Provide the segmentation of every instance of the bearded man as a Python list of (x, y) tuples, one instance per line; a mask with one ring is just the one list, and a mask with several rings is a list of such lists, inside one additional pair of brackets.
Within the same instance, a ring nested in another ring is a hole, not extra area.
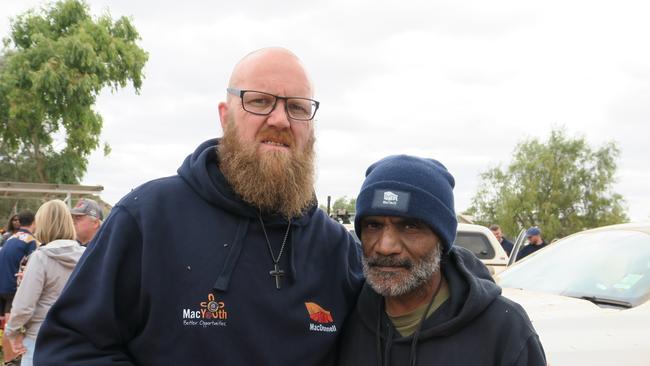
[(248, 54), (235, 66), (227, 90), (227, 100), (218, 106), (224, 138), (206, 141), (185, 159), (176, 176), (148, 182), (124, 197), (113, 209), (43, 325), (36, 346), (36, 363), (58, 365), (334, 365), (342, 323), (353, 307), (362, 284), (361, 251), (349, 233), (317, 207), (314, 192), (314, 116), (320, 104), (313, 99), (313, 86), (300, 60), (287, 49), (269, 48)]
[(530, 321), (522, 307), (500, 295), (501, 290), (492, 280), (486, 267), (469, 251), (453, 246), (457, 227), (453, 195), (454, 179), (444, 166), (436, 160), (401, 155), (387, 157), (370, 166), (356, 202), (355, 228), (361, 239), (363, 252), (363, 269), (367, 280), (344, 334), (339, 364), (352, 366), (375, 365), (503, 365), (540, 366), (546, 364), (543, 348)]

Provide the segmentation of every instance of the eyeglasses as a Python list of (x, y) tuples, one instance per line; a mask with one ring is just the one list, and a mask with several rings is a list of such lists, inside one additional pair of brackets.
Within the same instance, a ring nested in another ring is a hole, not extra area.
[(294, 120), (304, 121), (308, 121), (313, 119), (319, 106), (319, 102), (311, 99), (298, 97), (284, 97), (262, 92), (250, 90), (242, 90), (234, 88), (227, 88), (227, 92), (241, 98), (243, 110), (256, 115), (269, 115), (276, 107), (278, 99), (285, 101), (285, 110), (288, 117)]

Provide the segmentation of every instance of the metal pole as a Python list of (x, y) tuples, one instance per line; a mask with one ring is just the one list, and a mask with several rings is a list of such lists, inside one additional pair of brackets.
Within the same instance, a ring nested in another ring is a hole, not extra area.
[(330, 215), (330, 211), (331, 207), (330, 208), (331, 200), (331, 196), (328, 195), (327, 198), (327, 212), (328, 216)]

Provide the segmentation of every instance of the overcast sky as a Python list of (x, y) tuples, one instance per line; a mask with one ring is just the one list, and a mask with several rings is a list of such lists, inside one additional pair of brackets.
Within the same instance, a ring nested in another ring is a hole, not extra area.
[[(131, 189), (148, 180), (174, 174), (185, 156), (204, 140), (221, 135), (217, 109), (218, 102), (225, 98), (225, 89), (232, 67), (246, 53), (265, 46), (285, 46), (302, 58), (316, 83), (316, 97), (321, 103), (316, 122), (318, 166), (317, 194), (322, 204), (328, 195), (355, 197), (368, 165), (386, 155), (404, 153), (436, 158), (445, 164), (456, 178), (456, 208), (459, 213), (468, 208), (479, 181), (479, 174), (492, 166), (509, 164), (515, 144), (526, 138), (546, 139), (553, 128), (565, 127), (570, 136), (585, 136), (593, 147), (614, 140), (621, 150), (615, 191), (624, 195), (631, 220), (650, 219), (650, 164), (648, 160), (650, 128), (650, 1), (435, 1), (275, 1), (251, 0), (224, 2), (188, 0), (178, 1), (89, 0), (94, 15), (109, 10), (113, 17), (131, 16), (142, 37), (141, 45), (149, 54), (145, 81), (139, 96), (130, 88), (114, 94), (107, 91), (98, 99), (97, 108), (105, 120), (101, 139), (112, 145), (112, 153), (106, 158), (100, 151), (92, 155), (84, 184), (105, 186), (102, 197), (112, 205)], [(44, 3), (30, 0), (0, 1), (0, 35), (9, 35), (9, 18)]]

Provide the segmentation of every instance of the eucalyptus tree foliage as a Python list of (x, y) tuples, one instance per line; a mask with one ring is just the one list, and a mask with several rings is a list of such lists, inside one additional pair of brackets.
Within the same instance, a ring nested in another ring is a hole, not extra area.
[(613, 191), (618, 159), (620, 152), (615, 142), (610, 142), (593, 149), (583, 137), (569, 138), (563, 130), (553, 130), (545, 143), (535, 139), (525, 140), (517, 145), (514, 151), (512, 160), (506, 168), (494, 167), (482, 173), (480, 186), (472, 200), (472, 205), (466, 213), (473, 215), (476, 220), (483, 225), (500, 224), (504, 232), (515, 236), (520, 229), (538, 225), (542, 230), (544, 238), (548, 240), (565, 236), (584, 229), (627, 221), (623, 197)]
[[(89, 155), (100, 146), (100, 135), (103, 124), (102, 117), (93, 108), (99, 93), (107, 87), (114, 91), (131, 83), (137, 94), (142, 86), (143, 69), (149, 55), (136, 44), (141, 38), (129, 18), (124, 17), (114, 20), (107, 14), (97, 17), (90, 16), (88, 5), (84, 1), (67, 0), (54, 3), (37, 11), (33, 10), (12, 19), (9, 37), (4, 39), (4, 49), (0, 57), (0, 180), (11, 180), (31, 182), (77, 184), (86, 172)], [(105, 143), (103, 152), (107, 153), (111, 150)]]

